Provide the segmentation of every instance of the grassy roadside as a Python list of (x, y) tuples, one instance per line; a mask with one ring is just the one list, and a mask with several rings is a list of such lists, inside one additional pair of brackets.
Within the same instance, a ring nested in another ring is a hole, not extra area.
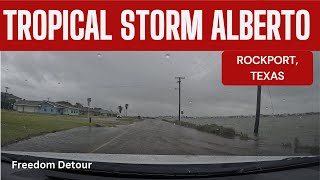
[(242, 133), (237, 133), (233, 128), (229, 128), (221, 126), (214, 124), (199, 125), (187, 122), (181, 121), (175, 120), (177, 121), (170, 121), (163, 119), (163, 121), (186, 127), (196, 129), (200, 131), (209, 133), (213, 134), (226, 138), (233, 139), (237, 136), (242, 140), (249, 140), (249, 139), (248, 135), (241, 132)]
[(99, 120), (93, 120), (91, 124), (86, 120), (80, 118), (76, 116), (54, 115), (41, 114), (29, 113), (20, 113), (15, 111), (1, 110), (1, 146), (39, 135), (54, 132), (75, 128), (84, 126), (107, 127), (113, 127), (117, 125), (123, 125), (130, 124), (139, 120), (132, 119), (129, 121), (114, 121), (114, 122)]

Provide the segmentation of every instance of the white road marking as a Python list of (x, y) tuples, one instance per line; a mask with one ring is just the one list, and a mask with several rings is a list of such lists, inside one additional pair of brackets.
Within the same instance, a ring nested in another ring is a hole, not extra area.
[(115, 140), (122, 136), (128, 132), (128, 130), (126, 130), (126, 131), (113, 138), (107, 142), (103, 144), (95, 149), (89, 152), (92, 153), (98, 150), (107, 145), (111, 143)]

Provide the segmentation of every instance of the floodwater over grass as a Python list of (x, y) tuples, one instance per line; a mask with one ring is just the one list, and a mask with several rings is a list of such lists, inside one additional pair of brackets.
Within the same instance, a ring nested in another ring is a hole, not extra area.
[(319, 141), (320, 133), (319, 135), (320, 123), (319, 114), (302, 114), (298, 115), (285, 115), (265, 116), (261, 116), (260, 121), (259, 135), (258, 138), (255, 138), (253, 133), (255, 120), (255, 117), (222, 117), (200, 118), (182, 118), (182, 122), (185, 122), (203, 126), (213, 124), (227, 128), (233, 128), (237, 134), (238, 133), (247, 135), (251, 139), (257, 139), (259, 147), (263, 149), (269, 149), (285, 151), (297, 151), (312, 152), (312, 154), (319, 154)]
[(113, 127), (117, 125), (123, 125), (132, 123), (139, 120), (132, 118), (124, 118), (120, 120), (114, 121), (107, 121), (102, 119), (96, 120), (93, 118), (91, 125), (87, 119), (76, 116), (56, 115), (39, 114), (31, 113), (22, 113), (14, 111), (1, 110), (1, 146), (42, 134), (60, 131), (80, 127), (85, 126), (108, 127)]

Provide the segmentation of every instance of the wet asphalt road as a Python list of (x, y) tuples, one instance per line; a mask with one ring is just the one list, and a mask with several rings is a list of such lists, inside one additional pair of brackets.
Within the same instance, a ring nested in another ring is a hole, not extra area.
[(120, 126), (112, 128), (106, 127), (82, 127), (35, 137), (6, 146), (1, 148), (5, 150), (20, 151), (49, 152), (78, 153), (95, 153), (118, 154), (146, 154), (169, 155), (259, 155), (264, 154), (273, 155), (269, 152), (265, 153), (257, 152), (257, 144), (253, 141), (244, 141), (237, 139), (232, 140), (224, 138), (192, 129), (183, 127), (159, 120), (155, 119), (149, 119), (133, 124)]

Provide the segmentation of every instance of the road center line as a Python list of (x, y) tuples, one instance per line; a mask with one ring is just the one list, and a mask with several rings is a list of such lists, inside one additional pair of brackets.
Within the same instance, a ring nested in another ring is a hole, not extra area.
[(128, 132), (128, 130), (126, 130), (126, 131), (113, 138), (107, 142), (103, 144), (95, 149), (89, 152), (92, 153), (98, 150), (107, 145), (111, 143), (115, 140), (122, 136)]

